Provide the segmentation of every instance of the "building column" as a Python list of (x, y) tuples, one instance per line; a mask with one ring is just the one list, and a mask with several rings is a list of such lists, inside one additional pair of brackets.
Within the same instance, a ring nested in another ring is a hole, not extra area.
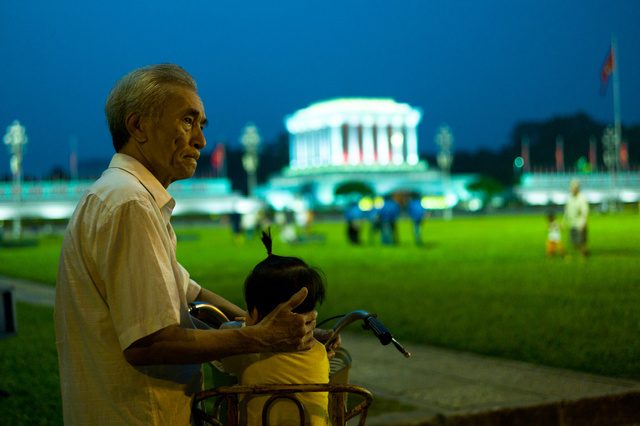
[(416, 165), (419, 161), (418, 145), (417, 130), (417, 126), (421, 119), (421, 112), (418, 110), (412, 110), (406, 117), (405, 121), (406, 131), (406, 138), (407, 156), (406, 160), (409, 165)]
[(331, 164), (331, 152), (330, 129), (327, 127), (323, 127), (319, 130), (320, 134), (320, 144), (321, 165), (324, 166)]
[(308, 144), (307, 140), (308, 138), (308, 134), (305, 130), (297, 134), (298, 147), (297, 151), (298, 151), (297, 157), (298, 163), (298, 168), (301, 169), (308, 167)]
[(405, 138), (403, 130), (403, 118), (395, 115), (392, 119), (391, 141), (392, 159), (393, 164), (399, 165), (404, 162), (404, 150)]
[(313, 133), (309, 128), (305, 133), (305, 145), (306, 167), (313, 167), (314, 152), (313, 147)]
[(343, 148), (342, 133), (342, 121), (332, 121), (330, 129), (331, 155), (331, 163), (334, 165), (342, 165), (344, 162)]
[(373, 117), (367, 116), (362, 119), (362, 162), (366, 165), (370, 165), (374, 164), (375, 160), (373, 126), (374, 122)]
[(351, 165), (358, 165), (361, 161), (361, 157), (359, 139), (359, 133), (358, 129), (359, 123), (357, 120), (351, 119), (348, 125), (348, 163)]
[(298, 169), (298, 162), (297, 158), (298, 154), (297, 150), (298, 146), (298, 133), (290, 133), (289, 142), (290, 167), (290, 168), (294, 169)]
[(380, 117), (377, 121), (377, 140), (378, 158), (378, 162), (380, 165), (384, 165), (388, 164), (390, 159), (389, 146), (388, 121), (386, 117)]
[(307, 129), (309, 130), (305, 133), (306, 137), (306, 144), (307, 150), (306, 148), (307, 160), (307, 167), (315, 167), (315, 146), (314, 142), (315, 136), (313, 129)]
[(406, 141), (407, 155), (406, 160), (409, 165), (416, 165), (419, 161), (417, 137), (417, 132), (415, 126), (406, 126)]
[(311, 136), (312, 146), (312, 166), (317, 167), (321, 165), (321, 142), (320, 133), (319, 129), (315, 129), (311, 131), (312, 138)]

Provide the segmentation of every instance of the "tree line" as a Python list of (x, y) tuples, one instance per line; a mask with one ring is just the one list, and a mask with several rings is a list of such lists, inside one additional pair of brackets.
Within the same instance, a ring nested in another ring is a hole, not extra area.
[[(536, 122), (532, 121), (520, 122), (514, 126), (507, 144), (494, 150), (484, 148), (473, 151), (455, 151), (452, 172), (457, 174), (468, 173), (478, 174), (490, 180), (494, 180), (507, 187), (517, 183), (519, 174), (514, 170), (514, 160), (522, 154), (522, 140), (525, 136), (529, 142), (529, 157), (532, 170), (538, 169), (555, 170), (556, 137), (563, 137), (563, 153), (565, 170), (575, 170), (581, 158), (588, 159), (591, 138), (596, 138), (597, 170), (605, 170), (602, 154), (603, 150), (601, 139), (607, 125), (595, 121), (583, 112), (570, 116), (553, 118), (549, 120)], [(289, 165), (289, 140), (287, 132), (283, 132), (273, 141), (263, 144), (258, 171), (258, 182), (265, 182), (273, 175), (277, 174), (285, 167)], [(242, 150), (239, 148), (227, 150), (227, 174), (233, 183), (234, 190), (246, 191), (246, 174), (242, 166)], [(622, 140), (628, 143), (629, 163), (632, 169), (637, 170), (640, 165), (640, 125), (622, 128)], [(431, 167), (437, 167), (436, 153), (421, 152), (421, 158), (427, 161)], [(201, 161), (198, 172), (205, 174), (212, 172), (211, 165)]]

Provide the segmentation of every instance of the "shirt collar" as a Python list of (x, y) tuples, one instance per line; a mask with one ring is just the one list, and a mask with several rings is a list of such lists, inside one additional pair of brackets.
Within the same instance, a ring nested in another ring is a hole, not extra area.
[(117, 153), (113, 156), (108, 168), (119, 168), (131, 174), (138, 179), (141, 183), (146, 188), (156, 201), (159, 207), (163, 207), (168, 204), (171, 210), (175, 204), (175, 201), (164, 187), (152, 173), (141, 164), (138, 160), (131, 156), (121, 153)]

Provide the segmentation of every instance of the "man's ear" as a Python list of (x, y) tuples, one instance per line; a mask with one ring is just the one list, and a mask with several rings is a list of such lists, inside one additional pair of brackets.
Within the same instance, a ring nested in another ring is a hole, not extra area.
[(128, 115), (126, 119), (126, 126), (131, 138), (132, 138), (137, 142), (141, 144), (147, 142), (148, 138), (146, 131), (147, 132), (146, 120), (137, 113), (133, 112)]

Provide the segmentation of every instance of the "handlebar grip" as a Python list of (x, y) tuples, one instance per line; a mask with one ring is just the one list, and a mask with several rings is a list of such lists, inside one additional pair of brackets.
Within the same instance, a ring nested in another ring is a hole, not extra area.
[(392, 335), (377, 318), (373, 316), (369, 316), (365, 321), (368, 327), (372, 330), (374, 334), (380, 341), (382, 345), (388, 345), (392, 340)]

